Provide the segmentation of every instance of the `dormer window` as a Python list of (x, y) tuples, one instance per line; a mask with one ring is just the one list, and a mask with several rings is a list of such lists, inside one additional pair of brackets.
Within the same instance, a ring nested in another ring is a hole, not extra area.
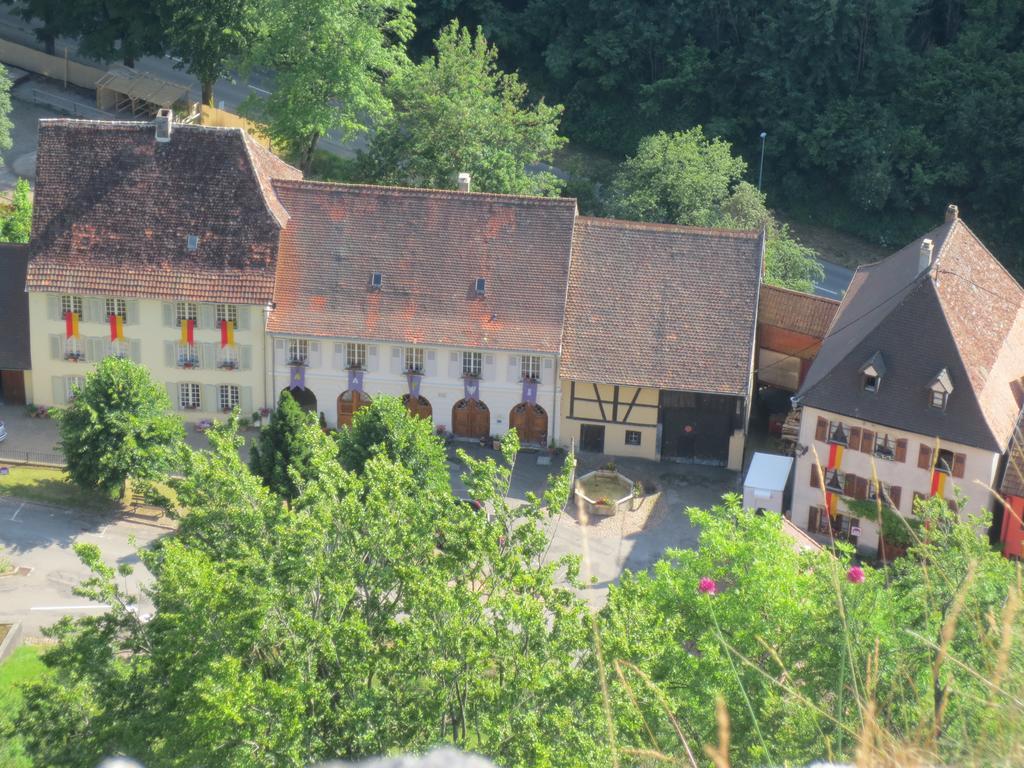
[(371, 276), (370, 284), (371, 290), (381, 290), (382, 286), (383, 277), (381, 272), (373, 272)]
[(860, 372), (862, 376), (862, 387), (864, 391), (872, 393), (877, 392), (879, 388), (886, 369), (885, 363), (881, 353), (876, 351), (860, 368)]
[(485, 295), (486, 291), (486, 279), (481, 277), (476, 279), (475, 284), (475, 291), (476, 295), (481, 296)]
[(189, 252), (193, 252), (197, 251), (199, 242), (199, 236), (190, 233), (187, 237), (187, 249)]
[(947, 369), (943, 368), (929, 384), (929, 401), (931, 407), (944, 410), (947, 404), (948, 398), (953, 389), (952, 383)]

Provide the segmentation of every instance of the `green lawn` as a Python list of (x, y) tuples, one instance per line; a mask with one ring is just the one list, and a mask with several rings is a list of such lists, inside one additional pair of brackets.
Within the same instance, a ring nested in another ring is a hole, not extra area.
[(97, 493), (84, 490), (69, 482), (61, 470), (48, 468), (13, 465), (9, 465), (9, 474), (0, 476), (0, 495), (10, 495), (26, 500), (44, 503), (62, 507), (88, 511), (104, 512), (114, 510), (116, 506), (115, 502)]
[(18, 686), (40, 678), (44, 674), (45, 668), (40, 658), (41, 650), (40, 646), (24, 645), (14, 651), (12, 655), (0, 665), (0, 766), (7, 768), (32, 768), (32, 763), (25, 751), (19, 735), (5, 735), (12, 731), (13, 722), (22, 706), (22, 695)]

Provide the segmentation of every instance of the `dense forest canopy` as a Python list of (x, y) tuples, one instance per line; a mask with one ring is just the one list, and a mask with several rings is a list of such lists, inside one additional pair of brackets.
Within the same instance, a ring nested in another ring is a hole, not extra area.
[(418, 30), (411, 53), (427, 53), (438, 29), (455, 16), (466, 26), (480, 25), (501, 51), (504, 67), (518, 70), (534, 92), (566, 107), (563, 127), (574, 146), (597, 150), (617, 160), (633, 152), (642, 136), (703, 125), (707, 135), (728, 139), (756, 173), (762, 129), (767, 132), (764, 186), (771, 204), (794, 216), (836, 226), (895, 247), (936, 222), (946, 201), (957, 201), (966, 218), (1003, 260), (1020, 272), (1024, 267), (1024, 254), (1016, 244), (1024, 237), (1024, 216), (1020, 204), (1024, 182), (1024, 3), (998, 0), (731, 0), (428, 0), (417, 3)]

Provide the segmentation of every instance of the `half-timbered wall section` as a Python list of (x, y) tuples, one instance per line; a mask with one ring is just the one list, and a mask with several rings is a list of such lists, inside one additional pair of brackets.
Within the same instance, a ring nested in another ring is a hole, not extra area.
[[(601, 440), (603, 453), (656, 459), (659, 450), (658, 439), (659, 390), (650, 388), (571, 381), (562, 381), (562, 422), (561, 433), (563, 442), (573, 439), (580, 448), (588, 450), (595, 444), (582, 445), (584, 436), (589, 441)], [(584, 424), (590, 426), (581, 430)]]

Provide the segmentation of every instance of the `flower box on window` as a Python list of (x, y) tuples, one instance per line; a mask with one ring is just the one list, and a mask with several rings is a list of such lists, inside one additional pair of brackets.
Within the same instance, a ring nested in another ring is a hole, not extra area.
[(423, 375), (424, 373), (423, 368), (407, 368), (403, 371), (405, 375)]
[(287, 364), (292, 367), (308, 366), (307, 360), (302, 358), (290, 358)]
[(479, 373), (464, 372), (461, 378), (472, 380), (477, 380), (481, 378), (481, 374)]
[(234, 370), (238, 369), (239, 365), (237, 361), (224, 361), (219, 364), (219, 368), (227, 370)]
[(64, 359), (68, 361), (75, 362), (81, 361), (85, 359), (84, 353), (78, 352), (69, 352), (64, 355)]
[(190, 369), (199, 367), (199, 362), (198, 358), (183, 358), (179, 360), (179, 365), (183, 368)]

